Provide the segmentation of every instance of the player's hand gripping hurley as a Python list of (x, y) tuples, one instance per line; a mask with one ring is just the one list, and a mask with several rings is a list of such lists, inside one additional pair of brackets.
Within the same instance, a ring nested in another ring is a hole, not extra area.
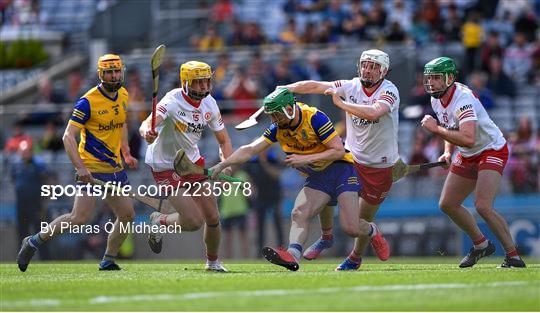
[[(209, 177), (212, 175), (212, 170), (206, 169), (199, 166), (193, 163), (186, 155), (184, 150), (181, 149), (177, 151), (176, 156), (174, 162), (174, 168), (175, 172), (182, 176), (187, 175), (193, 174), (202, 175)], [(220, 173), (217, 178), (230, 182), (239, 182), (243, 183), (243, 181), (239, 179)]]
[(166, 48), (165, 49), (165, 45), (161, 45), (157, 47), (152, 55), (151, 61), (152, 75), (153, 86), (152, 97), (152, 114), (151, 125), (151, 129), (155, 134), (156, 105), (157, 107), (157, 97), (159, 81), (159, 70), (162, 63)]

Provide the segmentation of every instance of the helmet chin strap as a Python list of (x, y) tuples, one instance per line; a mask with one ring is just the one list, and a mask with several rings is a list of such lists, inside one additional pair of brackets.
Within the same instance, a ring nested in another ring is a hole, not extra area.
[(211, 93), (209, 91), (202, 93), (196, 92), (191, 89), (189, 89), (188, 92), (188, 96), (194, 100), (199, 101), (203, 99)]
[(365, 81), (365, 80), (360, 79), (362, 86), (366, 88), (370, 88), (377, 85), (382, 79), (380, 79), (376, 82)]
[(122, 86), (122, 83), (120, 82), (106, 82), (102, 80), (101, 79), (101, 84), (107, 92), (115, 92), (119, 90)]
[(432, 93), (429, 95), (436, 99), (440, 99), (445, 94), (448, 89), (447, 87), (445, 90), (434, 93)]

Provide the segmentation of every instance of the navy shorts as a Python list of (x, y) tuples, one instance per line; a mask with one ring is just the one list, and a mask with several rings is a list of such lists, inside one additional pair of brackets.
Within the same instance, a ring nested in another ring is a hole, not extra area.
[[(110, 181), (111, 182), (116, 182), (116, 185), (119, 185), (121, 183), (122, 186), (128, 185), (130, 184), (128, 178), (125, 168), (121, 170), (113, 173), (91, 173), (92, 177), (96, 179), (100, 180), (104, 182)], [(77, 181), (77, 185), (86, 185), (86, 183), (81, 182)]]
[(344, 162), (335, 162), (323, 170), (307, 177), (304, 186), (321, 191), (329, 195), (331, 199), (328, 205), (333, 206), (337, 205), (337, 198), (341, 193), (350, 191), (359, 193), (361, 188), (358, 175), (352, 163)]

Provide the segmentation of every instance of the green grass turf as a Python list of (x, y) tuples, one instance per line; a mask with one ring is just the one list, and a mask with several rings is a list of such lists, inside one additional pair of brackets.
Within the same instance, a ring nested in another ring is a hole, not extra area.
[(333, 272), (338, 260), (326, 260), (314, 262), (302, 262), (299, 272), (291, 272), (263, 261), (235, 262), (225, 262), (231, 273), (209, 273), (204, 271), (202, 262), (148, 263), (120, 261), (123, 272), (97, 272), (97, 263), (91, 262), (47, 263), (33, 262), (25, 273), (20, 273), (15, 264), (0, 263), (1, 275), (1, 311), (157, 311), (161, 310), (220, 311), (282, 311), (312, 310), (387, 311), (540, 311), (540, 260), (527, 259), (528, 269), (499, 269), (500, 257), (482, 261), (473, 268), (458, 269), (459, 258), (438, 257), (434, 258), (394, 258), (385, 263), (372, 259), (365, 260), (361, 270), (356, 272)]

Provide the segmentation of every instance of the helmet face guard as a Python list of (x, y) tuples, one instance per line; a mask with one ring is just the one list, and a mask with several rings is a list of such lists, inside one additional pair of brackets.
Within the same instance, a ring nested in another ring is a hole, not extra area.
[[(264, 107), (264, 112), (269, 115), (271, 115), (277, 120), (281, 119), (279, 115), (273, 115), (276, 114), (284, 114), (288, 120), (292, 121), (295, 117), (296, 113), (295, 107), (296, 101), (292, 92), (285, 88), (279, 88), (274, 91), (270, 94), (265, 97), (263, 101)], [(290, 107), (294, 108), (290, 114), (286, 109)]]
[[(119, 90), (122, 86), (124, 82), (125, 71), (125, 67), (121, 59), (118, 55), (111, 54), (107, 54), (102, 56), (98, 59), (98, 76), (104, 89), (109, 92), (115, 92)], [(120, 71), (120, 77), (118, 80), (114, 80), (116, 71)], [(106, 76), (112, 77), (112, 80), (106, 80)]]
[[(181, 83), (182, 88), (188, 97), (196, 101), (200, 101), (210, 94), (212, 87), (211, 82), (212, 76), (212, 72), (211, 67), (207, 64), (203, 62), (194, 61), (190, 61), (181, 65), (180, 71), (180, 75)], [(206, 81), (208, 88), (202, 91), (200, 90), (196, 90), (193, 88), (195, 81)]]
[(452, 58), (444, 57), (440, 57), (429, 62), (424, 66), (423, 81), (425, 91), (432, 97), (436, 99), (440, 99), (453, 84), (455, 81), (457, 75), (457, 71), (455, 63)]
[[(361, 56), (357, 63), (357, 73), (362, 85), (366, 88), (370, 88), (378, 84), (386, 75), (388, 71), (390, 63), (388, 54), (379, 50), (373, 49), (364, 51)], [(367, 62), (369, 62), (380, 65), (380, 75), (376, 81), (368, 80), (362, 76), (364, 76), (363, 64), (366, 64), (366, 66), (369, 66)]]
[(208, 84), (209, 88), (206, 90), (201, 92), (194, 89), (192, 87), (194, 80), (191, 81), (191, 85), (186, 81), (184, 85), (182, 87), (184, 91), (188, 91), (185, 93), (189, 96), (188, 97), (196, 101), (199, 101), (203, 99), (210, 94), (211, 88), (211, 78), (208, 78)]
[(293, 106), (289, 106), (293, 108), (292, 113), (293, 114), (289, 114), (289, 112), (287, 112), (286, 108), (284, 108), (280, 111), (275, 111), (271, 113), (267, 113), (270, 117), (273, 122), (276, 123), (282, 127), (286, 125), (289, 125), (294, 119), (296, 115), (296, 111)]
[[(359, 61), (357, 65), (357, 73), (361, 83), (363, 87), (368, 88), (370, 88), (378, 84), (384, 77), (383, 72), (381, 67), (380, 77), (376, 80), (367, 80), (367, 79), (363, 77), (364, 72), (362, 63), (366, 64), (367, 63), (372, 61), (367, 61), (361, 62)], [(374, 62), (373, 62), (373, 63), (378, 64)]]
[(289, 114), (288, 110), (287, 112), (287, 107), (292, 107), (293, 109), (295, 104), (289, 104), (291, 105), (284, 106), (278, 109), (270, 111), (265, 107), (265, 111), (264, 112), (269, 115), (272, 116), (277, 119), (281, 119), (280, 118), (279, 114), (283, 114), (285, 115), (287, 119), (292, 120), (295, 118), (295, 110), (293, 110), (292, 114)]
[(449, 77), (448, 73), (429, 73), (423, 75), (423, 82), (425, 91), (431, 96), (436, 99), (440, 99), (454, 82), (454, 78)]

